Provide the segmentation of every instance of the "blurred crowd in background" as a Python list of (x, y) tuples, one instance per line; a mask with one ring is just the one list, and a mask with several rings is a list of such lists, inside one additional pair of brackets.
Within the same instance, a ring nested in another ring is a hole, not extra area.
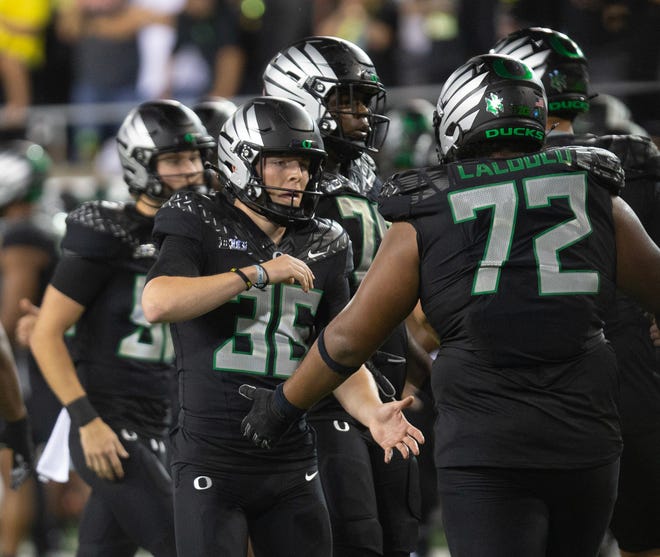
[[(591, 83), (617, 84), (616, 93), (631, 108), (633, 120), (654, 134), (660, 126), (659, 50), (660, 4), (657, 0), (558, 0), (550, 3), (531, 0), (25, 0), (0, 0), (0, 72), (3, 100), (0, 122), (4, 134), (24, 135), (26, 126), (34, 139), (47, 147), (56, 161), (87, 162), (95, 157), (104, 139), (112, 136), (126, 109), (101, 111), (107, 103), (135, 103), (154, 98), (175, 98), (187, 103), (211, 94), (231, 98), (259, 94), (261, 73), (272, 53), (295, 40), (310, 35), (333, 35), (353, 41), (370, 55), (387, 89), (438, 84), (430, 94), (419, 94), (434, 102), (440, 85), (452, 69), (471, 56), (487, 51), (500, 37), (519, 27), (538, 25), (564, 31), (581, 44), (590, 63)], [(34, 118), (35, 107), (46, 107), (63, 104), (67, 108), (57, 112), (67, 129), (66, 144), (50, 130), (56, 120)]]

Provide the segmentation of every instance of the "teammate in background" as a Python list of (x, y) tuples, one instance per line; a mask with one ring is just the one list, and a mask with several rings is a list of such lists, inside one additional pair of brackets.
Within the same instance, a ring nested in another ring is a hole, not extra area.
[[(219, 136), (223, 125), (235, 111), (237, 107), (233, 102), (223, 97), (217, 97), (211, 96), (197, 102), (192, 108), (199, 117), (210, 135), (216, 140)], [(219, 189), (220, 185), (218, 179), (217, 173), (208, 168), (206, 172), (206, 179), (212, 189)]]
[[(660, 464), (660, 364), (648, 332), (652, 317), (638, 304), (622, 292), (618, 292), (616, 302), (606, 316), (604, 331), (616, 352), (619, 370), (620, 398), (619, 408), (624, 446), (621, 461), (617, 501), (614, 510), (611, 528), (623, 555), (660, 556)], [(573, 122), (589, 109), (589, 81), (588, 62), (578, 45), (566, 35), (547, 28), (528, 28), (514, 32), (497, 43), (493, 51), (514, 56), (528, 63), (547, 90), (549, 110), (546, 144), (551, 146), (578, 145), (598, 146), (609, 150), (618, 156), (625, 171), (625, 185), (620, 195), (631, 207), (654, 242), (660, 245), (660, 152), (649, 138), (637, 135), (574, 135)]]
[(434, 364), (432, 381), (438, 414), (435, 453), (444, 525), (451, 553), (465, 557), (507, 555), (581, 557), (595, 556), (608, 525), (615, 500), (621, 440), (616, 403), (618, 387), (615, 355), (603, 336), (602, 321), (618, 287), (632, 294), (656, 313), (660, 307), (660, 252), (625, 202), (616, 195), (624, 180), (617, 158), (600, 148), (570, 147), (539, 151), (545, 137), (546, 101), (543, 86), (526, 64), (505, 55), (483, 55), (471, 59), (448, 78), (439, 96), (435, 123), (440, 149), (448, 164), (400, 174), (384, 186), (380, 206), (385, 218), (394, 221), (364, 281), (350, 304), (323, 330), (299, 367), (277, 396), (261, 391), (242, 428), (258, 444), (275, 439), (292, 421), (271, 411), (274, 400), (303, 410), (346, 379), (421, 299), (422, 309), (442, 342)]
[[(0, 417), (4, 422), (4, 427), (0, 437), (0, 444), (12, 452), (12, 461), (8, 486), (15, 491), (28, 479), (34, 468), (34, 448), (30, 430), (29, 419), (20, 389), (17, 372), (11, 348), (3, 327), (0, 324)], [(6, 490), (2, 497), (8, 496)]]
[(433, 131), (433, 104), (424, 98), (412, 98), (388, 110), (386, 114), (390, 121), (389, 130), (382, 147), (375, 157), (379, 168), (383, 176), (388, 177), (399, 171), (414, 168), (419, 168), (435, 164), (438, 160)]
[[(318, 184), (325, 155), (320, 130), (299, 104), (282, 98), (258, 97), (243, 104), (225, 124), (218, 140), (219, 166), (223, 189), (207, 196), (180, 191), (159, 211), (153, 233), (161, 251), (148, 277), (143, 296), (144, 315), (152, 322), (171, 322), (179, 375), (182, 411), (174, 438), (173, 476), (178, 557), (206, 555), (245, 556), (248, 533), (256, 556), (272, 557), (298, 555), (328, 557), (332, 554), (329, 519), (318, 474), (314, 436), (298, 410), (288, 405), (277, 409), (296, 422), (273, 451), (265, 453), (241, 437), (240, 421), (250, 407), (256, 384), (260, 392), (277, 387), (294, 369), (317, 333), (347, 302), (351, 250), (346, 231), (330, 220), (313, 218), (319, 195)], [(418, 434), (407, 422), (400, 411), (413, 400), (382, 405), (370, 375), (364, 368), (342, 401), (373, 429), (386, 449), (398, 445), (403, 452), (418, 452), (416, 441), (407, 433)], [(357, 392), (364, 399), (358, 408), (351, 404)], [(191, 516), (202, 516), (204, 520), (190, 520)]]
[[(0, 143), (0, 167), (3, 173), (0, 179), (0, 209), (2, 236), (0, 255), (0, 319), (9, 339), (17, 367), (27, 410), (31, 418), (33, 442), (38, 449), (46, 442), (55, 421), (60, 405), (46, 384), (29, 352), (16, 343), (15, 328), (21, 312), (19, 302), (23, 298), (39, 303), (57, 260), (56, 238), (51, 219), (39, 211), (39, 202), (51, 165), (51, 159), (41, 146), (30, 141), (17, 139)], [(7, 492), (0, 507), (0, 555), (15, 555), (22, 541), (28, 538), (33, 540), (39, 554), (54, 549), (48, 530), (52, 527), (52, 514), (47, 502), (56, 496), (52, 492), (47, 496), (43, 487), (32, 476), (19, 490)], [(8, 486), (12, 460), (9, 452), (2, 451), (1, 463), (3, 483)]]
[[(270, 61), (263, 74), (264, 92), (269, 95), (282, 96), (301, 103), (320, 128), (328, 157), (320, 184), (323, 195), (316, 209), (316, 215), (337, 221), (346, 230), (353, 246), (352, 272), (349, 281), (353, 295), (372, 262), (387, 227), (378, 210), (376, 201), (381, 185), (372, 156), (378, 152), (386, 136), (389, 120), (384, 116), (386, 92), (368, 55), (350, 41), (332, 37), (310, 37), (286, 47)], [(306, 417), (316, 432), (319, 461), (319, 472), (332, 524), (334, 556), (341, 557), (384, 555), (390, 557), (409, 555), (416, 548), (420, 507), (419, 479), (416, 459), (397, 458), (386, 465), (381, 457), (381, 450), (362, 425), (352, 418), (335, 398), (330, 396), (311, 409)], [(385, 396), (401, 398), (407, 366), (409, 348), (406, 330), (402, 324), (370, 360), (369, 367), (384, 386)]]
[[(126, 183), (135, 203), (87, 202), (67, 216), (67, 230), (62, 243), (63, 255), (47, 290), (29, 343), (45, 378), (71, 417), (69, 447), (75, 468), (92, 490), (79, 527), (78, 556), (131, 556), (142, 546), (156, 557), (175, 556), (171, 482), (165, 466), (173, 351), (167, 326), (150, 324), (145, 320), (140, 303), (146, 273), (155, 260), (156, 250), (151, 238), (154, 214), (175, 190), (202, 185), (203, 163), (216, 147), (194, 112), (176, 101), (162, 100), (143, 103), (128, 114), (117, 133), (117, 145)], [(68, 351), (64, 341), (64, 333), (75, 325), (77, 331)]]

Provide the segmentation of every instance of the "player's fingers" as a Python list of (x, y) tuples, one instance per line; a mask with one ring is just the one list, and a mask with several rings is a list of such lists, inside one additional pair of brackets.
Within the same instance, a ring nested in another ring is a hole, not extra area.
[(410, 395), (406, 397), (399, 401), (399, 408), (402, 409), (408, 408), (414, 404), (415, 400), (414, 396)]
[(239, 388), (239, 394), (245, 398), (249, 400), (254, 400), (254, 394), (256, 390), (256, 387), (252, 385), (246, 384), (242, 384)]
[(118, 439), (117, 439), (114, 446), (116, 451), (116, 453), (119, 457), (124, 458), (129, 458), (129, 455), (130, 456), (128, 452)]
[(423, 434), (422, 431), (415, 427), (416, 426), (409, 425), (407, 432), (408, 436), (415, 440), (418, 444), (423, 444), (425, 443), (425, 439)]
[(39, 307), (35, 305), (27, 298), (21, 298), (19, 302), (19, 307), (23, 313), (27, 314), (38, 315), (39, 313)]
[(403, 443), (407, 446), (407, 447), (410, 453), (415, 455), (419, 455), (420, 449), (419, 450), (419, 445), (414, 437), (408, 436), (404, 439)]
[(109, 470), (108, 470), (110, 477), (109, 479), (119, 478), (123, 478), (124, 474), (123, 467), (117, 453), (113, 452), (106, 457), (109, 463)]
[(408, 446), (405, 442), (398, 442), (396, 446), (397, 449), (404, 459), (408, 459), (410, 456), (411, 452)]
[(391, 461), (393, 454), (393, 449), (391, 448), (387, 448), (389, 449), (385, 449), (384, 454), (384, 461), (385, 463), (389, 463)]

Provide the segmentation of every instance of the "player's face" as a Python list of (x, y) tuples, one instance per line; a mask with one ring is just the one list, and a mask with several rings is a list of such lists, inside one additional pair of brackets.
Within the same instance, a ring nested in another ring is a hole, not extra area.
[(277, 190), (268, 190), (271, 200), (276, 203), (291, 206), (298, 207), (302, 200), (302, 193), (305, 189), (309, 181), (309, 172), (310, 162), (307, 157), (295, 156), (265, 156), (261, 167), (262, 177), (264, 185), (278, 188), (282, 188), (287, 191)]
[(177, 152), (165, 153), (158, 156), (156, 164), (156, 172), (164, 184), (173, 190), (177, 190), (189, 186), (199, 184), (203, 182), (203, 164), (199, 150), (187, 150)]
[(331, 95), (328, 102), (331, 114), (338, 123), (341, 128), (343, 136), (355, 140), (366, 140), (370, 130), (368, 118), (370, 111), (368, 107), (369, 99), (363, 95), (362, 96), (354, 90), (352, 96), (349, 91), (339, 90)]

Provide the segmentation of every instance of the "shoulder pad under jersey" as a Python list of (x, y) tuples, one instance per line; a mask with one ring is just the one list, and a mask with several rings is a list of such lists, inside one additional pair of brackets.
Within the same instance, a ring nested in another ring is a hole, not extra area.
[(340, 224), (331, 219), (323, 218), (316, 218), (311, 221), (309, 225), (301, 228), (296, 234), (296, 241), (302, 246), (295, 252), (294, 256), (306, 262), (316, 262), (324, 260), (350, 248), (350, 241), (347, 233)]
[(660, 179), (660, 151), (650, 138), (637, 135), (605, 135), (596, 139), (595, 144), (612, 152), (619, 158), (626, 173), (626, 180), (642, 178), (651, 178)]
[(378, 181), (376, 173), (376, 165), (373, 159), (366, 154), (362, 154), (359, 158), (351, 162), (347, 176), (334, 172), (324, 172), (320, 184), (321, 189), (324, 193), (337, 195), (343, 193), (352, 193), (360, 195), (364, 197), (368, 197)]
[(378, 201), (379, 211), (386, 220), (393, 222), (435, 213), (440, 206), (440, 193), (449, 188), (449, 180), (446, 168), (444, 164), (420, 169), (409, 170), (393, 175), (384, 185)]
[(203, 226), (208, 226), (215, 230), (221, 238), (230, 236), (227, 224), (232, 221), (223, 209), (227, 205), (217, 198), (224, 197), (222, 193), (217, 192), (201, 193), (189, 190), (179, 190), (161, 207), (156, 216), (153, 236), (159, 247), (165, 235), (176, 235), (186, 237), (195, 240), (201, 241)]
[(127, 248), (131, 249), (139, 244), (139, 240), (132, 234), (134, 223), (124, 210), (124, 203), (105, 201), (92, 201), (84, 203), (69, 213), (66, 220), (67, 231), (62, 241), (62, 249), (66, 252), (71, 252), (84, 257), (105, 259), (115, 257), (124, 252)]
[(613, 194), (618, 195), (624, 185), (625, 179), (625, 175), (619, 159), (615, 154), (603, 148), (587, 146), (573, 146), (568, 148), (574, 155), (571, 166), (588, 171), (592, 176), (596, 178), (595, 182), (604, 187)]

